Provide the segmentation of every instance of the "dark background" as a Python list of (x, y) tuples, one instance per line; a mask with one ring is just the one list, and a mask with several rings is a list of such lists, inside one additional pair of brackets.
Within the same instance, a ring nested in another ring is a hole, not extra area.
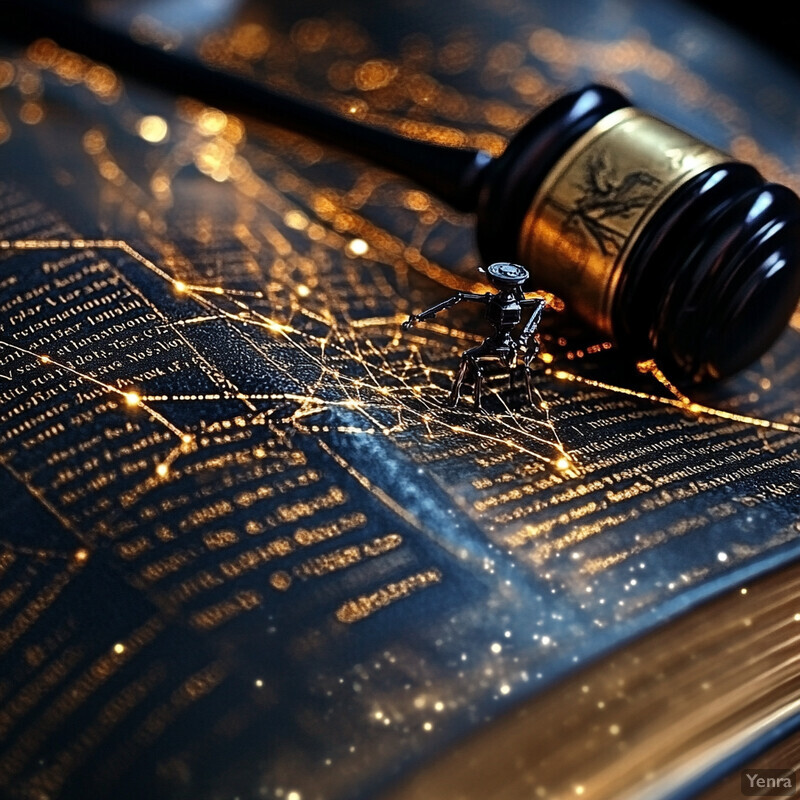
[(800, 68), (800, 52), (798, 45), (796, 27), (788, 22), (787, 15), (788, 5), (774, 0), (764, 0), (758, 4), (750, 3), (739, 4), (730, 0), (694, 0), (693, 4), (716, 16), (772, 51), (795, 69)]

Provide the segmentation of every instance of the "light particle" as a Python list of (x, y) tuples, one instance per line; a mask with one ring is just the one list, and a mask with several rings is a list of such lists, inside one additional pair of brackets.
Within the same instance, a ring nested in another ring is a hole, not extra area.
[(284, 223), (289, 227), (295, 230), (303, 230), (307, 228), (309, 223), (308, 219), (302, 212), (295, 210), (293, 210), (286, 213), (284, 217)]
[(222, 132), (225, 128), (228, 122), (228, 116), (223, 112), (214, 108), (206, 108), (199, 116), (197, 122), (197, 126), (201, 133), (208, 136), (213, 136)]
[(281, 591), (285, 591), (290, 588), (292, 581), (291, 576), (286, 572), (281, 570), (275, 572), (270, 575), (269, 580), (270, 585), (275, 589)]
[(146, 141), (154, 144), (159, 143), (165, 140), (168, 134), (169, 130), (167, 122), (161, 117), (156, 115), (149, 115), (141, 118), (137, 124), (137, 132), (140, 137)]
[(32, 101), (26, 101), (19, 110), (19, 116), (22, 122), (29, 125), (35, 125), (41, 122), (44, 117), (44, 110), (40, 103)]
[(369, 246), (367, 242), (362, 239), (358, 238), (349, 242), (346, 249), (350, 255), (357, 256), (363, 256), (368, 252)]

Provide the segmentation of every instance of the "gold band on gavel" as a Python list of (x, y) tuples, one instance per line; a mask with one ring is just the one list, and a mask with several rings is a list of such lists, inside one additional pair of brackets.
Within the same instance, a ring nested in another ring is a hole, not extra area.
[(733, 160), (730, 156), (635, 108), (618, 109), (605, 117), (573, 144), (550, 172), (536, 194), (521, 228), (519, 247), (520, 261), (529, 267), (542, 286), (565, 299), (570, 308), (606, 334), (612, 335), (612, 307), (621, 272), (632, 249), (646, 224), (676, 190), (692, 178), (709, 168)]

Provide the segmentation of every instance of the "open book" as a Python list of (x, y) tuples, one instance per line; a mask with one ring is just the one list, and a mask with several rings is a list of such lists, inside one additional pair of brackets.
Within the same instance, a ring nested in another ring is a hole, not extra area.
[[(460, 353), (486, 336), (479, 317), (466, 306), (405, 332), (405, 317), (480, 280), (470, 221), (402, 180), (301, 137), (136, 83), (46, 40), (24, 50), (9, 42), (0, 49), (0, 760), (0, 786), (12, 798), (370, 798), (389, 791), (396, 797), (686, 797), (752, 760), (793, 726), (797, 709), (797, 569), (800, 468), (800, 319), (759, 363), (720, 387), (686, 397), (652, 366), (641, 371), (562, 312), (546, 311), (530, 402), (521, 379), (510, 389), (507, 372), (488, 376), (484, 412), (445, 405)], [(472, 3), (448, 12), (437, 4), (200, 4), (187, 2), (107, 4), (108, 18), (158, 46), (187, 48), (217, 68), (240, 72), (409, 136), (501, 151), (507, 138), (555, 93), (594, 79), (618, 84), (648, 108), (796, 187), (793, 116), (800, 83), (703, 17), (672, 4)]]

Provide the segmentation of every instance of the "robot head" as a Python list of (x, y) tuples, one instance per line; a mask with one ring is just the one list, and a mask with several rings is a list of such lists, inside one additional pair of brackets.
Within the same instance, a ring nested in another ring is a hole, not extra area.
[(523, 267), (519, 265), (507, 262), (498, 262), (490, 265), (485, 271), (488, 276), (490, 282), (497, 290), (507, 290), (525, 283), (529, 277), (529, 272)]

